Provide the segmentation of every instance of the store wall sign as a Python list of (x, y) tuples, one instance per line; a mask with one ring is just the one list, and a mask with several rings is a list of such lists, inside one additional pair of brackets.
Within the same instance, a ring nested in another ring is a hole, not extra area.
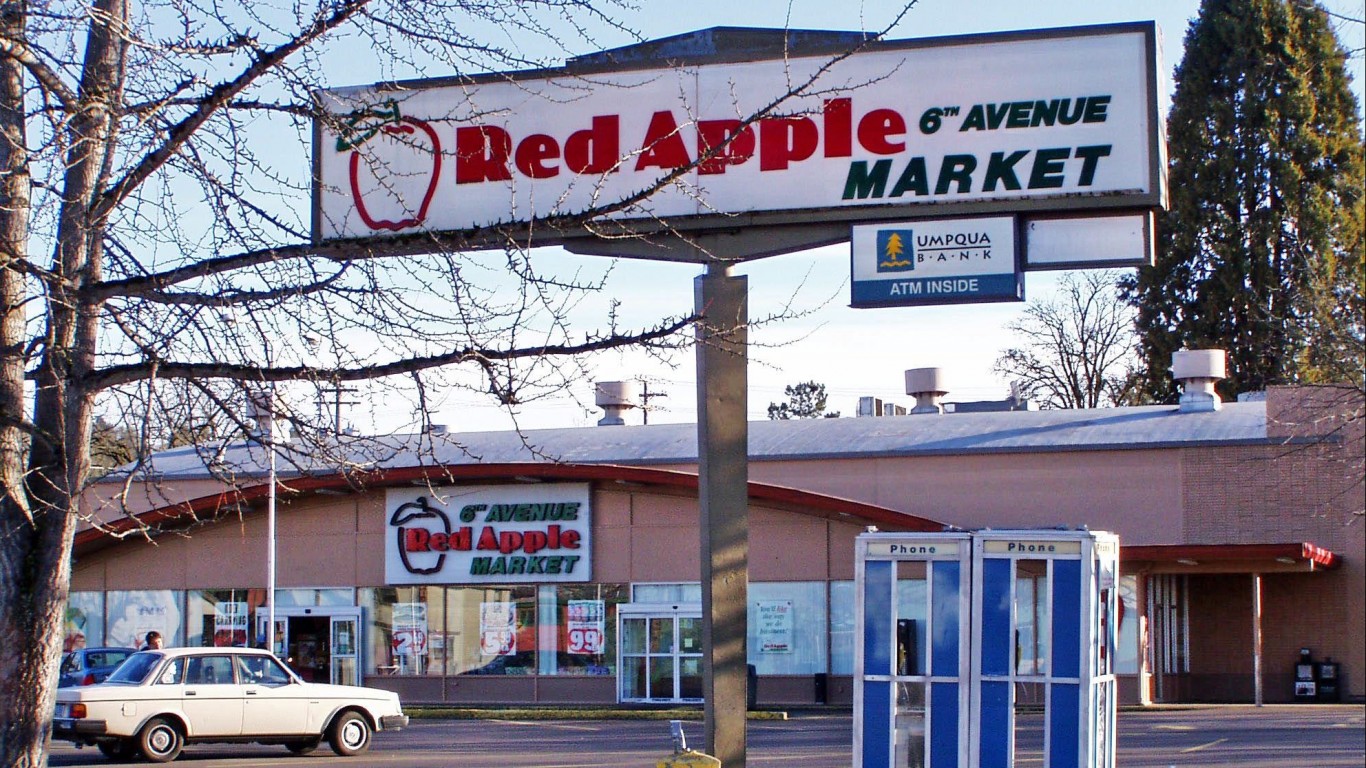
[[(472, 229), (598, 209), (663, 184), (659, 192), (603, 215), (623, 221), (666, 219), (687, 229), (692, 217), (713, 218), (741, 213), (772, 214), (767, 220), (851, 219), (846, 209), (867, 208), (869, 218), (888, 218), (876, 208), (973, 203), (976, 213), (1003, 212), (1045, 201), (1067, 210), (1164, 205), (1155, 25), (1144, 23), (927, 40), (884, 41), (840, 60), (825, 56), (573, 75), (535, 73), (330, 89), (316, 95), (330, 117), (315, 124), (314, 238), (322, 240)], [(540, 232), (546, 243), (575, 233)]]
[(417, 584), (590, 582), (591, 578), (591, 534), (590, 487), (586, 484), (548, 484), (533, 486), (481, 486), (428, 489), (390, 489), (386, 494), (386, 581), (392, 585)]
[(999, 217), (899, 222), (853, 227), (851, 241), (852, 307), (879, 307), (1024, 300), (1023, 283), (1019, 269), (1015, 218)]

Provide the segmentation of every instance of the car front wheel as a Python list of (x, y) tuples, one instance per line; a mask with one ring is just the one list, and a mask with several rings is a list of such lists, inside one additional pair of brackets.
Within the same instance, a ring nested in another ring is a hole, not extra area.
[(147, 723), (138, 736), (138, 747), (144, 758), (152, 762), (163, 763), (173, 761), (180, 753), (184, 744), (182, 735), (174, 724), (161, 718), (155, 718)]
[(345, 712), (337, 717), (332, 726), (329, 733), (329, 741), (332, 748), (335, 753), (342, 756), (352, 756), (361, 754), (369, 749), (371, 738), (371, 729), (364, 717), (355, 712)]

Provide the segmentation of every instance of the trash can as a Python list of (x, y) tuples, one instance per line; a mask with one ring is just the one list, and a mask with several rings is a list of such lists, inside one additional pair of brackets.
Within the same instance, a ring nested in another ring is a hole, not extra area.
[(747, 695), (746, 700), (747, 710), (755, 710), (757, 707), (757, 669), (755, 665), (751, 664), (747, 664)]
[(1340, 664), (1332, 661), (1330, 657), (1326, 657), (1324, 662), (1315, 664), (1315, 682), (1317, 689), (1317, 701), (1335, 703), (1340, 701), (1339, 676)]
[(1316, 667), (1313, 661), (1310, 649), (1306, 648), (1300, 648), (1300, 660), (1295, 664), (1294, 700), (1298, 702), (1312, 702), (1317, 700)]

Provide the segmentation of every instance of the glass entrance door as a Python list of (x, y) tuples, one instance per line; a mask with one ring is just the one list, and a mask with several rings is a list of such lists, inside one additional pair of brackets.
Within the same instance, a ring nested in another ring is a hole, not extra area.
[(357, 648), (358, 628), (359, 624), (358, 617), (351, 615), (332, 615), (331, 620), (331, 659), (330, 682), (336, 685), (355, 685), (359, 684), (357, 661), (358, 653)]
[[(329, 606), (307, 607), (292, 606), (276, 608), (276, 627), (271, 645), (274, 654), (306, 681), (350, 685), (360, 684), (359, 664), (361, 639), (359, 633), (361, 609), (356, 606)], [(257, 637), (266, 638), (266, 615), (262, 611), (257, 617)]]
[(633, 606), (622, 606), (619, 610), (620, 655), (619, 660), (619, 702), (677, 703), (702, 701), (702, 624), (699, 610), (678, 610), (671, 607), (660, 610), (632, 610)]

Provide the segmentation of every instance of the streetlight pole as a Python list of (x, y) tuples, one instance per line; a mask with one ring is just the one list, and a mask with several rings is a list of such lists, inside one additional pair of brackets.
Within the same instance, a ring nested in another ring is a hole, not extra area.
[(276, 384), (272, 382), (269, 388), (269, 430), (262, 430), (264, 444), (268, 453), (267, 539), (267, 586), (268, 648), (275, 654), (276, 622), (275, 617), (277, 565), (276, 561), (277, 541), (276, 535), (277, 499), (277, 464), (274, 442), (276, 395)]
[[(278, 403), (276, 382), (271, 381), (265, 393), (269, 401), (263, 405), (259, 393), (253, 396), (251, 387), (246, 388), (249, 411), (254, 411), (258, 442), (266, 449), (268, 456), (267, 521), (267, 588), (266, 603), (267, 613), (266, 646), (273, 654), (276, 650), (275, 642), (276, 634), (276, 600), (277, 564), (276, 560), (277, 540), (276, 529), (277, 507), (277, 460), (275, 448), (276, 419)], [(274, 362), (269, 335), (261, 333), (265, 354), (265, 366), (268, 370)], [(223, 322), (230, 327), (236, 327), (239, 321), (236, 313), (228, 312), (223, 315)]]

